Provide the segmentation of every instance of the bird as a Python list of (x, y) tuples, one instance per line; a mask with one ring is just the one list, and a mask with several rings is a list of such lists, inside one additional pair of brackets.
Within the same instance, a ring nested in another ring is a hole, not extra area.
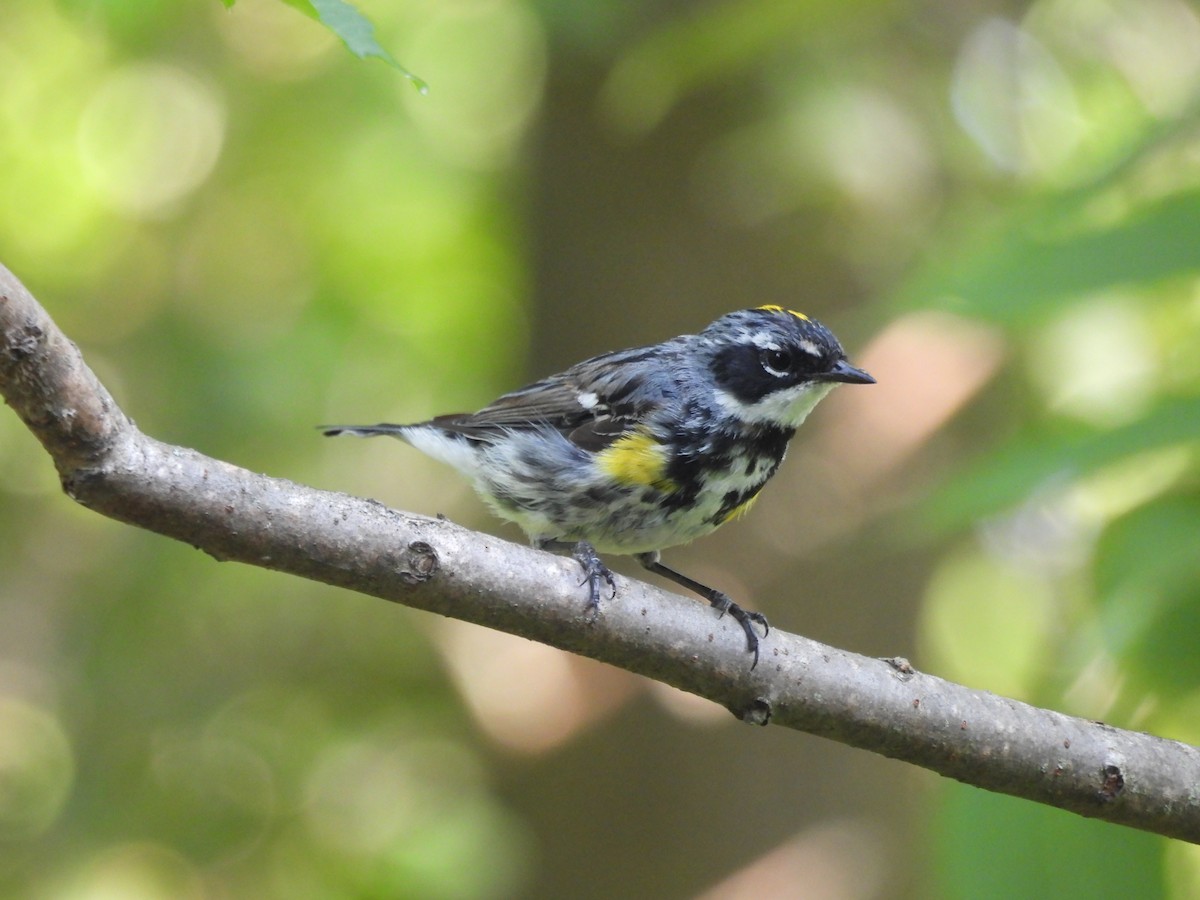
[(873, 376), (851, 364), (834, 333), (811, 317), (776, 304), (728, 312), (700, 331), (651, 345), (601, 354), (504, 395), (475, 413), (442, 415), (414, 424), (319, 425), (325, 435), (393, 436), (464, 474), (495, 514), (520, 526), (536, 548), (569, 552), (580, 565), (588, 588), (586, 619), (598, 616), (605, 585), (614, 599), (617, 585), (601, 554), (633, 555), (644, 568), (702, 597), (722, 615), (728, 614), (742, 627), (754, 669), (759, 661), (758, 625), (767, 637), (770, 625), (761, 613), (745, 610), (727, 595), (662, 564), (661, 551), (700, 538), (745, 513), (784, 460), (790, 441), (817, 404), (838, 384), (875, 384)]

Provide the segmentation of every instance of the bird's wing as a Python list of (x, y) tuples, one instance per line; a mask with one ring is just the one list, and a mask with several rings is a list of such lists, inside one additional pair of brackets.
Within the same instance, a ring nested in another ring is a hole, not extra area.
[(594, 451), (603, 448), (634, 428), (674, 390), (663, 363), (664, 345), (608, 353), (580, 363), (562, 373), (546, 378), (503, 396), (476, 413), (442, 416), (432, 420), (437, 426), (483, 440), (500, 431), (551, 427), (582, 448)]

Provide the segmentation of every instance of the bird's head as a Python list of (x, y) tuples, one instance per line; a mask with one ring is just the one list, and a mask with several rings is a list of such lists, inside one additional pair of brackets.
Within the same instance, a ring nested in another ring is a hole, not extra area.
[(824, 325), (802, 314), (775, 305), (731, 312), (717, 320), (697, 335), (714, 382), (717, 404), (743, 422), (797, 428), (817, 404), (839, 383), (872, 384), (876, 379), (850, 364), (839, 341)]

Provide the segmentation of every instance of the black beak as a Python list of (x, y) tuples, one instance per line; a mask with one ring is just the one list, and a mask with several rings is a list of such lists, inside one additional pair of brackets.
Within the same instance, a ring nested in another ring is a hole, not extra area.
[(835, 382), (853, 384), (873, 384), (877, 381), (866, 372), (851, 365), (844, 359), (840, 359), (832, 366), (830, 370), (821, 376), (821, 380)]

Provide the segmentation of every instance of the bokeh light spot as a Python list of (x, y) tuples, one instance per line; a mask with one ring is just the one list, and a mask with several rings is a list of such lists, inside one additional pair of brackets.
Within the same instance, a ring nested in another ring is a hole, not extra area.
[(1049, 406), (1056, 411), (1092, 424), (1109, 427), (1129, 421), (1142, 412), (1153, 398), (1157, 380), (1157, 351), (1149, 326), (1136, 301), (1112, 297), (1093, 301), (1067, 310), (1045, 329), (1033, 344), (1034, 350), (1030, 360), (1030, 374), (1046, 396)]
[(206, 181), (218, 158), (225, 133), (225, 106), (212, 88), (180, 68), (161, 64), (134, 64), (120, 69), (102, 81), (84, 111), (78, 131), (78, 144), (86, 179), (115, 208), (136, 217), (161, 215), (173, 205)]
[(991, 18), (976, 28), (964, 44), (955, 68), (952, 85), (952, 106), (959, 123), (998, 167), (1023, 175), (1057, 167), (1071, 154), (1080, 139), (1082, 125), (1072, 83), (1051, 52), (1030, 33), (1000, 18)]
[(54, 892), (54, 896), (69, 900), (200, 900), (211, 895), (205, 890), (203, 880), (195, 867), (179, 853), (161, 844), (138, 842), (112, 847), (96, 855), (75, 877), (69, 884)]
[(68, 738), (56, 718), (42, 709), (11, 698), (0, 697), (0, 838), (26, 838), (43, 833), (56, 820), (69, 794), (74, 775), (74, 761)]

